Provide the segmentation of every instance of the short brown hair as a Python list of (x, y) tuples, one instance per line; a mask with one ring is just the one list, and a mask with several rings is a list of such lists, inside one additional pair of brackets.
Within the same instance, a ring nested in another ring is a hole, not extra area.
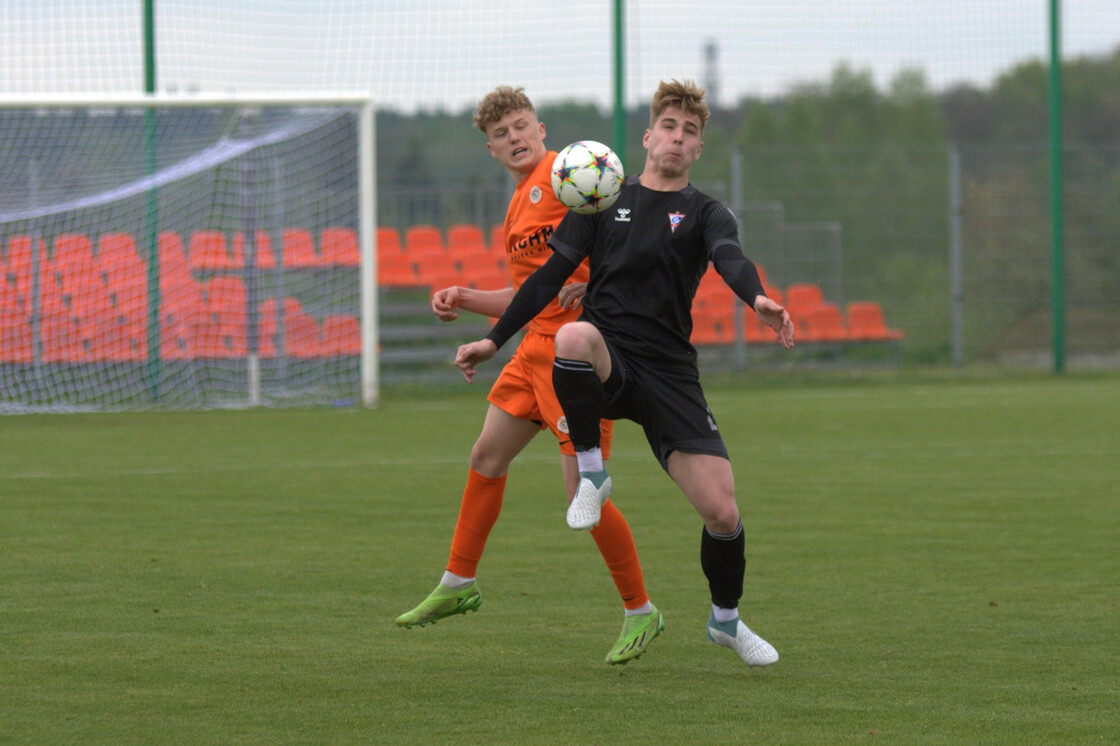
[(535, 113), (535, 108), (526, 94), (523, 87), (514, 88), (510, 86), (503, 85), (498, 87), (480, 100), (474, 115), (474, 122), (476, 126), (482, 133), (487, 134), (487, 128), (497, 122), (512, 111), (526, 110)]
[(699, 117), (702, 132), (710, 117), (710, 109), (704, 98), (706, 91), (691, 80), (679, 81), (675, 79), (661, 82), (652, 99), (650, 122), (651, 126), (667, 108), (678, 108), (687, 114)]

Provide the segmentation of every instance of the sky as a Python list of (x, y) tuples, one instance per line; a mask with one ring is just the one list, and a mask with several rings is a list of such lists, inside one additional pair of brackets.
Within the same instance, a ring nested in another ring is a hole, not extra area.
[[(157, 88), (163, 92), (346, 92), (372, 95), (384, 107), (404, 111), (465, 109), (500, 82), (524, 86), (535, 101), (582, 100), (608, 108), (613, 97), (612, 3), (607, 0), (485, 0), (156, 0)], [(826, 81), (838, 63), (869, 72), (884, 89), (901, 69), (920, 67), (935, 90), (962, 82), (985, 86), (1016, 63), (1048, 57), (1048, 0), (625, 0), (625, 97), (628, 107), (644, 103), (662, 78), (692, 78), (708, 86), (715, 105), (731, 105), (744, 96), (777, 96), (796, 85)], [(143, 89), (141, 0), (4, 0), (0, 5), (0, 94), (136, 93)], [(1064, 57), (1107, 54), (1120, 47), (1120, 3), (1115, 0), (1063, 0), (1062, 43)]]

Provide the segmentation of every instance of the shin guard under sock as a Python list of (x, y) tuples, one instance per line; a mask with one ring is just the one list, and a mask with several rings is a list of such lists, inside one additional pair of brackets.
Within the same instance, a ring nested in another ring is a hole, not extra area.
[(745, 573), (745, 541), (741, 521), (735, 532), (729, 535), (711, 534), (706, 527), (702, 530), (701, 551), (701, 565), (709, 584), (712, 603), (722, 608), (731, 609), (736, 608), (742, 595)]
[(603, 385), (589, 362), (556, 357), (553, 369), (553, 386), (559, 402), (563, 408), (573, 446), (578, 451), (600, 447), (600, 420), (605, 401)]
[(485, 477), (470, 469), (451, 546), (447, 570), (462, 577), (475, 577), (487, 539), (501, 512), (507, 475), (496, 478)]

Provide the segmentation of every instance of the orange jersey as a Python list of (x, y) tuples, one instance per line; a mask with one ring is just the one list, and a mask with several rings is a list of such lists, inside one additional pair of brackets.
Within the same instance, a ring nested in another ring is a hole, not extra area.
[[(505, 246), (510, 278), (514, 289), (519, 288), (528, 276), (545, 262), (552, 253), (547, 244), (555, 226), (567, 214), (567, 208), (555, 197), (551, 185), (551, 166), (557, 154), (550, 150), (532, 172), (516, 188), (510, 202), (504, 225)], [(553, 337), (562, 324), (578, 319), (579, 308), (564, 310), (554, 298), (529, 324), (529, 330)], [(569, 282), (587, 282), (590, 275), (586, 259), (570, 278)]]

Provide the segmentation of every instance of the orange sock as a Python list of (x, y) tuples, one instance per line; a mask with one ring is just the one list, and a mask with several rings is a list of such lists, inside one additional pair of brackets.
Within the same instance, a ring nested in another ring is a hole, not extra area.
[(507, 475), (496, 478), (485, 477), (470, 469), (451, 546), (447, 570), (457, 575), (468, 578), (475, 577), (488, 537), (501, 511)]
[(627, 521), (612, 501), (608, 500), (603, 506), (599, 525), (590, 532), (598, 547), (610, 571), (615, 584), (627, 609), (635, 609), (648, 602), (649, 598), (644, 585), (642, 571), (635, 543)]

